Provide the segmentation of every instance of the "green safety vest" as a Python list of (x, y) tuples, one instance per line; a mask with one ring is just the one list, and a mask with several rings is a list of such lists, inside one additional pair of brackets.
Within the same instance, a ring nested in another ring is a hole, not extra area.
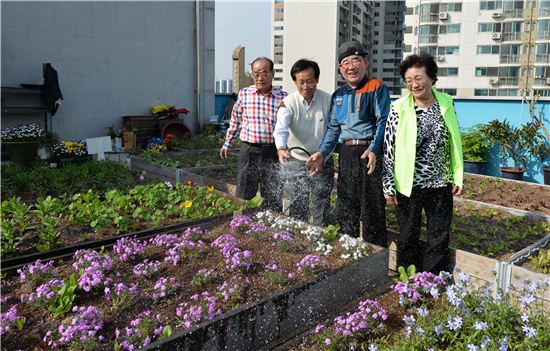
[[(415, 168), (417, 129), (417, 119), (414, 104), (413, 96), (409, 93), (392, 103), (392, 107), (398, 113), (399, 119), (396, 133), (394, 146), (395, 160), (393, 173), (396, 190), (405, 196), (409, 197), (412, 191)], [(463, 187), (463, 160), (461, 136), (457, 118), (453, 105), (453, 101), (451, 96), (447, 94), (438, 92), (434, 87), (432, 91), (439, 104), (440, 108), (445, 124), (449, 131), (450, 135), (451, 166), (453, 175), (453, 184)]]

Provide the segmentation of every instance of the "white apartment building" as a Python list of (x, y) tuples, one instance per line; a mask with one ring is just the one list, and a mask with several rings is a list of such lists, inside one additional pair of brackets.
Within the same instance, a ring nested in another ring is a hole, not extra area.
[(407, 0), (405, 22), (405, 56), (413, 53), (426, 52), (435, 57), (439, 66), (437, 87), (458, 97), (492, 96), (499, 97), (519, 97), (526, 95), (539, 94), (543, 97), (550, 97), (550, 0), (467, 0), (463, 1), (417, 0)]
[(403, 48), (402, 29), (404, 18), (405, 5), (404, 1), (323, 1), (274, 0), (272, 22), (272, 55), (275, 65), (274, 85), (289, 91), (296, 90), (290, 75), (292, 64), (302, 58), (314, 60), (319, 64), (321, 71), (319, 88), (331, 93), (344, 82), (338, 71), (337, 50), (342, 43), (353, 39), (362, 42), (369, 53), (370, 71), (376, 77), (384, 80), (392, 93), (399, 94), (401, 86), (400, 78), (395, 79), (395, 64), (401, 61)]

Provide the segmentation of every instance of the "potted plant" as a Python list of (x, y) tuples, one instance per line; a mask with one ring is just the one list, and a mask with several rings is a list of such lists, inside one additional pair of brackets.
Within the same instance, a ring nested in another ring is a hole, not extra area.
[(54, 157), (56, 161), (63, 163), (75, 163), (87, 161), (91, 159), (91, 157), (88, 153), (86, 143), (81, 141), (60, 141), (55, 144), (51, 146), (50, 150)]
[(536, 105), (540, 95), (536, 94), (530, 102), (525, 95), (523, 98), (529, 102), (529, 113), (535, 124), (537, 124), (544, 134), (545, 138), (545, 142), (540, 142), (533, 153), (541, 157), (544, 173), (544, 184), (550, 185), (550, 165), (544, 162), (550, 161), (550, 134), (546, 128), (543, 122), (543, 116), (541, 111)]
[(477, 124), (470, 128), (466, 129), (461, 133), (462, 139), (462, 145), (464, 161), (464, 171), (470, 173), (483, 174), (484, 167), (490, 155), (489, 151), (490, 143), (486, 136), (482, 130), (483, 126), (482, 124)]
[(46, 134), (44, 130), (40, 128), (37, 124), (31, 123), (33, 124), (22, 124), (12, 127), (7, 128), (1, 131), (1, 137), (2, 143), (6, 148), (11, 160), (24, 166), (29, 166), (37, 160), (38, 154), (38, 149), (41, 144), (45, 142), (46, 138)]
[(499, 150), (499, 155), (502, 163), (506, 164), (510, 157), (513, 161), (514, 167), (501, 167), (502, 176), (509, 179), (522, 180), (525, 169), (528, 154), (534, 155), (539, 152), (540, 146), (543, 141), (539, 126), (534, 122), (530, 122), (518, 127), (511, 126), (507, 120), (502, 121), (495, 119), (487, 124), (483, 129), (492, 144), (498, 144)]

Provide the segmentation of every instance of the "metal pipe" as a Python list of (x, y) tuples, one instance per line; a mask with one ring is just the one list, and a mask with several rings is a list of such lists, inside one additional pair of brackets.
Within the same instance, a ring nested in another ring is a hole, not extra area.
[(196, 132), (200, 131), (201, 127), (202, 105), (202, 81), (201, 77), (202, 73), (201, 56), (201, 33), (200, 6), (201, 5), (199, 0), (195, 0), (195, 46), (196, 60), (195, 64), (196, 74), (195, 88), (196, 96)]

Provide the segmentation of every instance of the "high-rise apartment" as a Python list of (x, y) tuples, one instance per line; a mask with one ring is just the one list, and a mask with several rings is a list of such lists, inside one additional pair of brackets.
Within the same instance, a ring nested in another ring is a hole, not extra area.
[(369, 54), (370, 63), (369, 68), (372, 74), (386, 82), (392, 94), (399, 94), (401, 86), (400, 78), (395, 76), (395, 66), (402, 58), (403, 41), (402, 34), (405, 6), (404, 1), (316, 1), (274, 0), (272, 22), (272, 55), (275, 65), (274, 85), (289, 91), (296, 90), (289, 73), (293, 63), (302, 58), (312, 59), (319, 63), (321, 70), (319, 88), (331, 92), (344, 82), (338, 71), (337, 50), (342, 43), (351, 40), (357, 40), (363, 43)]
[(485, 0), (454, 2), (434, 0), (407, 0), (405, 22), (405, 55), (424, 51), (435, 57), (439, 67), (437, 87), (459, 97), (485, 96), (518, 97), (539, 94), (544, 97), (550, 97), (550, 0)]

